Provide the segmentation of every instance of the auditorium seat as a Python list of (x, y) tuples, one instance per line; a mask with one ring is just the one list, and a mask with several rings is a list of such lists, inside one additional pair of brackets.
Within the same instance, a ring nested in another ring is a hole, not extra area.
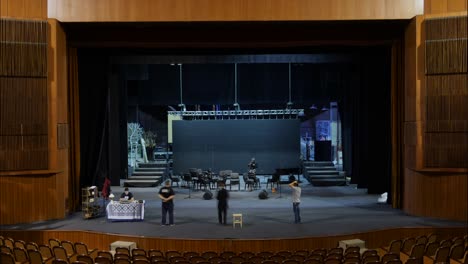
[(68, 257), (72, 256), (76, 254), (75, 249), (75, 248), (72, 242), (68, 241), (64, 240), (66, 241), (61, 241), (61, 244), (62, 246), (65, 250), (68, 256)]
[(39, 245), (39, 250), (43, 258), (43, 260), (46, 259), (51, 258), (55, 258), (53, 253), (52, 250), (49, 245), (44, 244), (40, 244), (42, 245)]
[(30, 264), (51, 264), (54, 258), (52, 257), (44, 259), (40, 251), (32, 249), (30, 249), (29, 248), (28, 253)]
[(203, 257), (198, 255), (193, 255), (189, 257), (186, 257), (187, 261), (188, 260), (192, 263), (198, 263), (207, 261), (208, 260)]
[(93, 259), (97, 256), (98, 250), (99, 249), (88, 249), (87, 245), (83, 243), (79, 242), (75, 242), (74, 247), (75, 245), (75, 250), (78, 255), (88, 255)]
[(213, 251), (204, 251), (206, 252), (202, 252), (201, 255), (203, 257), (208, 260), (209, 259), (213, 257), (218, 257), (218, 253)]
[(52, 250), (54, 254), (55, 258), (55, 260), (63, 260), (69, 263), (76, 261), (77, 254), (76, 256), (76, 254), (69, 256), (64, 248), (60, 246), (55, 246)]
[(132, 263), (133, 264), (150, 264), (150, 262), (146, 259), (135, 259), (137, 260), (133, 260)]
[[(390, 243), (389, 247), (384, 248), (387, 252), (400, 253), (401, 250), (403, 250), (402, 246), (403, 244), (402, 240), (392, 240)], [(408, 250), (408, 251), (411, 250), (411, 246)]]
[(136, 256), (140, 256), (142, 255), (146, 257), (147, 257), (147, 253), (145, 249), (141, 248), (133, 248), (131, 251), (132, 258)]
[(397, 253), (390, 252), (388, 253), (387, 253), (381, 257), (381, 261), (382, 263), (386, 263), (387, 261), (394, 260), (400, 260), (400, 255)]
[(324, 263), (320, 260), (313, 258), (309, 258), (307, 259), (302, 263), (307, 264), (322, 264)]
[(170, 251), (166, 251), (165, 256), (168, 261), (169, 259), (170, 258), (176, 256), (182, 256), (182, 253), (178, 251), (172, 250), (168, 250)]
[[(128, 256), (130, 256), (130, 252), (129, 248), (125, 247), (118, 247), (116, 248), (115, 249), (115, 253), (124, 254)], [(115, 259), (115, 256), (114, 257)]]
[(93, 258), (92, 258), (88, 255), (78, 255), (77, 258), (77, 260), (83, 262), (87, 264), (94, 264), (94, 262)]
[(426, 236), (422, 235), (417, 237), (416, 236), (415, 243), (418, 244), (427, 244), (428, 239), (427, 238)]
[[(461, 260), (463, 257), (465, 252), (465, 248), (464, 244), (455, 244), (451, 247), (450, 252), (450, 258), (457, 260)], [(468, 247), (466, 250), (468, 251)]]
[(416, 239), (413, 237), (408, 237), (404, 239), (402, 243), (401, 250), (402, 251), (406, 253), (410, 253), (410, 250), (411, 252), (413, 246), (416, 245)]
[(425, 245), (423, 244), (416, 244), (418, 245), (413, 245), (409, 256), (413, 258), (419, 259), (421, 260), (423, 258), (425, 250)]
[(179, 263), (187, 260), (182, 256), (180, 255), (172, 255), (168, 257), (167, 256), (167, 260), (172, 263)]
[[(113, 264), (130, 264), (132, 263), (130, 259), (129, 258), (115, 257), (114, 256), (114, 260)], [(120, 254), (123, 255), (125, 254)]]
[(450, 247), (446, 246), (442, 247), (439, 247), (436, 251), (434, 259), (434, 263), (445, 263), (449, 262), (450, 251)]
[(434, 256), (438, 247), (439, 247), (439, 242), (430, 242), (432, 243), (428, 243), (425, 248), (425, 254), (423, 255), (428, 256)]
[(152, 256), (150, 257), (151, 263), (160, 263), (161, 261), (165, 261), (167, 260), (165, 256), (159, 255), (154, 255), (156, 256)]
[(368, 263), (377, 262), (375, 261), (380, 261), (380, 256), (376, 255), (367, 255), (366, 257), (362, 258), (362, 263), (366, 264)]
[(1, 245), (0, 248), (0, 252), (9, 253), (9, 254), (13, 254), (13, 252), (11, 248), (6, 246), (7, 245)]
[(117, 258), (131, 260), (131, 258), (129, 254), (118, 252), (117, 251), (114, 255), (114, 263)]
[(48, 240), (50, 248), (52, 248), (52, 249), (57, 246), (61, 246), (61, 241), (57, 239), (51, 238)]
[(108, 258), (108, 257), (103, 256), (98, 254), (98, 255), (94, 260), (95, 264), (112, 264), (113, 262), (113, 260)]
[(29, 262), (29, 257), (27, 251), (23, 248), (14, 247), (13, 251), (16, 262), (25, 263)]
[(29, 250), (38, 250), (39, 252), (39, 248), (37, 244), (33, 242), (29, 242), (27, 243), (26, 244), (26, 249)]
[(14, 239), (10, 238), (11, 237), (6, 237), (5, 239), (4, 237), (3, 244), (6, 246), (12, 250), (13, 250), (14, 246)]
[(0, 252), (0, 263), (5, 264), (15, 264), (15, 260), (12, 254), (4, 252)]
[(14, 243), (14, 247), (26, 249), (26, 243), (22, 240), (15, 240)]
[(99, 257), (103, 257), (108, 258), (112, 263), (113, 259), (113, 255), (108, 251), (100, 251), (102, 250), (98, 251), (97, 256), (95, 259), (95, 263), (96, 262), (96, 258)]
[(163, 256), (163, 257), (165, 256), (163, 252), (161, 250), (151, 249), (149, 250), (148, 251), (148, 255), (150, 258), (154, 256)]

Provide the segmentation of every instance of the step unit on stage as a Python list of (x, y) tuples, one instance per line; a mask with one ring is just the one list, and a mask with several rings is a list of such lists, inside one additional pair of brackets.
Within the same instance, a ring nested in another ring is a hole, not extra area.
[(346, 185), (346, 180), (344, 174), (340, 173), (336, 168), (332, 161), (303, 161), (303, 175), (312, 185), (317, 186), (342, 186)]
[(124, 187), (154, 187), (160, 184), (164, 179), (167, 174), (168, 168), (168, 162), (152, 162), (150, 163), (139, 163), (132, 173), (124, 183)]

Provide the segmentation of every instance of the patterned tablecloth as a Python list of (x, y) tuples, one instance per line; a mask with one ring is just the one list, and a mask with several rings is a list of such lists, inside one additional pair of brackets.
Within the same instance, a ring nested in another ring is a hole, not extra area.
[(108, 220), (144, 220), (144, 213), (145, 201), (141, 202), (135, 201), (136, 202), (127, 203), (111, 202), (107, 205), (106, 210)]

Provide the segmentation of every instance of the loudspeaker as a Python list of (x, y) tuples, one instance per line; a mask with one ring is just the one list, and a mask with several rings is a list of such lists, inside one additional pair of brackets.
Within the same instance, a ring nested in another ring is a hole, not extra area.
[(259, 194), (259, 196), (258, 194), (259, 199), (267, 199), (268, 197), (268, 192), (266, 190), (262, 190)]
[(207, 200), (211, 200), (213, 198), (213, 194), (210, 192), (212, 191), (206, 190), (203, 196), (204, 199)]

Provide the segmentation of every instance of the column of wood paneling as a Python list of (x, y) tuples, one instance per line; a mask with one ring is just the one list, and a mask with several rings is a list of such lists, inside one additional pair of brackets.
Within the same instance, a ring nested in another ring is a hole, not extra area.
[(424, 166), (432, 168), (468, 168), (468, 65), (467, 61), (468, 53), (467, 30), (467, 15), (457, 17), (446, 17), (429, 19), (425, 19), (426, 37), (425, 45), (426, 51), (426, 67), (427, 83), (426, 92), (427, 96), (426, 115), (427, 123), (424, 140), (425, 153)]
[[(466, 198), (468, 194), (468, 178), (466, 174), (468, 170), (468, 141), (467, 124), (468, 114), (466, 62), (466, 23), (467, 19), (466, 15), (462, 17), (440, 17), (422, 20), (419, 24), (411, 24), (405, 36), (407, 44), (405, 49), (407, 62), (405, 73), (405, 88), (408, 95), (405, 106), (405, 151), (404, 194), (403, 210), (410, 214), (468, 221), (468, 203)], [(414, 119), (420, 122), (408, 122)]]
[(59, 148), (59, 140), (58, 127), (63, 126), (67, 127), (67, 135), (62, 135), (67, 137), (66, 141), (69, 142), (69, 114), (68, 104), (67, 59), (66, 35), (62, 27), (59, 22), (53, 19), (49, 19), (48, 22), (50, 28), (49, 41), (50, 45), (49, 49), (48, 60), (50, 65), (48, 78), (49, 80), (49, 128), (49, 155), (50, 157), (49, 168), (55, 170), (61, 171), (61, 174), (56, 177), (57, 185), (62, 187), (57, 190), (57, 196), (63, 198), (55, 205), (62, 209), (64, 213), (69, 210), (70, 175), (69, 170), (69, 147)]
[[(0, 5), (0, 15), (2, 20), (16, 20), (11, 24), (17, 28), (8, 27), (2, 23), (0, 35), (16, 40), (0, 44), (0, 75), (4, 74), (0, 88), (0, 110), (0, 133), (7, 133), (10, 138), (5, 138), (0, 144), (0, 152), (4, 150), (4, 146), (10, 149), (16, 149), (20, 143), (25, 147), (41, 145), (46, 151), (30, 151), (23, 156), (15, 155), (7, 159), (0, 157), (0, 166), (7, 166), (15, 169), (8, 171), (0, 171), (0, 199), (3, 203), (0, 207), (0, 225), (22, 223), (61, 218), (65, 217), (65, 203), (67, 191), (67, 163), (51, 162), (50, 155), (51, 148), (56, 153), (57, 143), (51, 145), (49, 137), (50, 131), (57, 131), (57, 125), (50, 126), (50, 114), (53, 110), (49, 108), (50, 94), (50, 77), (48, 73), (54, 70), (57, 64), (53, 59), (48, 62), (51, 49), (49, 43), (49, 26), (47, 22), (47, 0), (1, 0)], [(18, 132), (18, 124), (30, 122), (22, 125), (23, 133), (37, 134), (37, 136), (23, 136), (23, 140), (12, 139), (10, 135)], [(67, 149), (63, 149), (63, 155), (54, 155), (54, 159), (66, 159), (68, 163)], [(25, 161), (29, 162), (30, 170), (18, 170)], [(11, 99), (16, 96), (24, 99), (20, 102)], [(19, 119), (13, 120), (8, 117), (14, 115), (19, 115)], [(62, 165), (51, 168), (50, 163)], [(41, 45), (31, 45), (30, 42), (37, 42)], [(61, 99), (66, 103), (67, 99), (64, 95)], [(21, 87), (13, 90), (7, 89), (12, 87)], [(58, 120), (64, 124), (68, 120)], [(63, 115), (68, 115), (65, 109)], [(17, 62), (24, 61), (23, 65)], [(6, 160), (10, 162), (5, 165)]]
[(70, 0), (54, 0), (49, 2), (49, 17), (57, 19), (62, 22), (117, 21), (219, 21), (287, 21), (312, 20), (348, 20), (371, 19), (409, 19), (423, 12), (423, 3), (419, 0), (312, 0), (257, 0), (253, 1), (249, 0), (174, 0), (170, 1), (164, 0), (82, 0), (78, 1)]
[(43, 21), (7, 19), (0, 19), (0, 26), (1, 30), (0, 37), (0, 118), (0, 171), (17, 170), (36, 170), (47, 169), (48, 164), (47, 153), (48, 149), (47, 140), (47, 62), (46, 58), (47, 46), (47, 24)]

